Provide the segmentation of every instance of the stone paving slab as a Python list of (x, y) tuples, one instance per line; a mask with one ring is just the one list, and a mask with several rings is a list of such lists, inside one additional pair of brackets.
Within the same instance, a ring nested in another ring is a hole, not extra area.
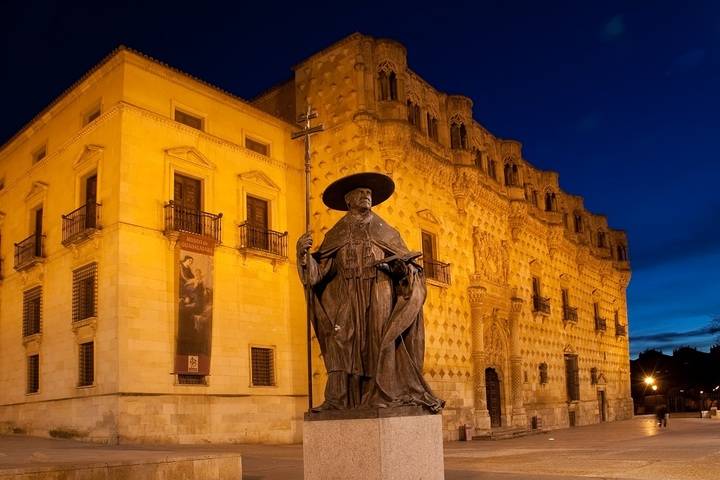
[[(594, 478), (636, 480), (720, 480), (720, 422), (707, 419), (671, 419), (667, 429), (658, 428), (652, 417), (637, 417), (632, 420), (557, 430), (543, 434), (497, 441), (452, 442), (444, 444), (446, 480), (550, 480), (554, 479), (575, 480)], [(109, 465), (114, 462), (157, 463), (209, 458), (242, 458), (242, 480), (302, 480), (302, 445), (168, 445), (158, 446), (136, 445), (102, 446), (68, 441), (15, 436), (0, 436), (0, 480), (12, 469), (78, 467), (101, 463)], [(198, 480), (188, 469), (163, 478)], [(239, 476), (210, 477), (241, 480)], [(9, 477), (35, 480), (43, 477)], [(88, 476), (74, 479), (108, 478)]]

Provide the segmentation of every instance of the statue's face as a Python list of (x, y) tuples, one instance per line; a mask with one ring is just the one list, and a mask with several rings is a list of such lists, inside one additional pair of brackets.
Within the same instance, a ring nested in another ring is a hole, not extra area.
[(356, 188), (346, 194), (345, 199), (348, 206), (350, 210), (366, 210), (371, 208), (372, 204), (372, 191), (367, 188)]

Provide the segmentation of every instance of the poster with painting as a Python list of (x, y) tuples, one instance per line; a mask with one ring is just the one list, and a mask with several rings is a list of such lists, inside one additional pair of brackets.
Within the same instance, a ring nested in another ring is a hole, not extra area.
[(175, 372), (181, 374), (209, 375), (210, 370), (211, 343), (212, 333), (213, 281), (213, 257), (214, 245), (205, 245), (204, 239), (188, 236), (179, 238), (177, 273), (178, 283), (177, 312), (177, 333), (175, 367)]

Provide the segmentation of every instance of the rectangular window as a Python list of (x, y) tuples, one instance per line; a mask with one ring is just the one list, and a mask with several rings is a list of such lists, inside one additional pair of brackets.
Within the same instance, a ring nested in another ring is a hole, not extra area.
[(27, 376), (26, 393), (30, 394), (39, 392), (39, 355), (35, 354), (27, 357)]
[(23, 336), (25, 337), (42, 332), (41, 331), (41, 309), (42, 287), (39, 286), (23, 292)]
[(97, 107), (93, 109), (86, 114), (84, 118), (84, 125), (87, 125), (97, 119), (101, 114), (101, 110), (100, 106), (97, 106)]
[(567, 309), (570, 305), (569, 304), (569, 294), (568, 289), (563, 289), (561, 290), (562, 296), (562, 303), (563, 309)]
[(177, 109), (176, 108), (174, 115), (175, 121), (179, 122), (188, 126), (199, 130), (203, 130), (203, 120), (202, 118)]
[(47, 152), (47, 148), (45, 144), (43, 146), (36, 150), (32, 155), (32, 163), (34, 164), (39, 162), (46, 157)]
[(94, 382), (94, 342), (87, 342), (79, 345), (79, 361), (78, 382), (78, 386), (91, 386)]
[(577, 355), (567, 355), (566, 353), (565, 358), (566, 374), (567, 396), (568, 401), (578, 401), (580, 397), (579, 392), (579, 377), (578, 360)]
[(274, 357), (274, 348), (255, 347), (251, 347), (251, 372), (252, 386), (275, 386)]
[(532, 277), (532, 281), (533, 295), (536, 296), (540, 296), (540, 279), (537, 277)]
[(73, 271), (73, 287), (72, 310), (72, 321), (74, 322), (97, 316), (97, 263), (92, 263)]
[(248, 137), (245, 137), (245, 147), (250, 150), (265, 156), (269, 156), (269, 145), (265, 143), (258, 141)]

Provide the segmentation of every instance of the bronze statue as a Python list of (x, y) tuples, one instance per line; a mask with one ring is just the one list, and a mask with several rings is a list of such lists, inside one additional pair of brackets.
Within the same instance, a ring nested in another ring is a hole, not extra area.
[(412, 405), (421, 406), (430, 412), (438, 413), (445, 403), (435, 396), (423, 378), (424, 332), (422, 309), (426, 294), (422, 268), (415, 262), (421, 253), (408, 251), (398, 232), (372, 211), (371, 207), (385, 201), (394, 192), (394, 182), (388, 176), (377, 173), (360, 173), (338, 179), (323, 192), (323, 202), (330, 208), (348, 212), (327, 233), (319, 249), (310, 255), (309, 250), (312, 245), (311, 232), (306, 232), (297, 242), (298, 268), (301, 280), (307, 287), (310, 317), (317, 336), (328, 374), (324, 404), (312, 410), (326, 410), (389, 407)]

